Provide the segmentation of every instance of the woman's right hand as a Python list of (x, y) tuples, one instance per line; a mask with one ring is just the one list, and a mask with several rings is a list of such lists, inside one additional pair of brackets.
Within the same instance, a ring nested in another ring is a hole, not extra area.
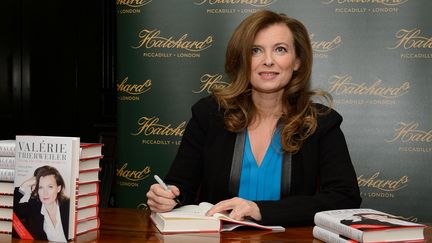
[(167, 191), (162, 188), (159, 184), (153, 184), (150, 188), (146, 195), (148, 199), (146, 204), (150, 207), (151, 211), (160, 213), (161, 212), (165, 212), (170, 211), (174, 208), (177, 203), (175, 202), (174, 198), (180, 195), (180, 193), (179, 189), (175, 186), (169, 186), (170, 190), (171, 191)]
[(20, 187), (23, 188), (28, 187), (32, 190), (30, 191), (33, 191), (36, 184), (36, 176), (35, 178), (34, 176), (30, 178), (23, 182)]

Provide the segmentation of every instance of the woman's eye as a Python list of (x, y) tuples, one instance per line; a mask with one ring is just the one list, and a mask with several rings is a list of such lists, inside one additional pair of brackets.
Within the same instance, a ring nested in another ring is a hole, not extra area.
[(287, 52), (287, 49), (285, 47), (279, 46), (281, 47), (278, 47), (275, 49), (277, 53), (282, 53)]
[(253, 48), (252, 49), (252, 53), (253, 55), (256, 54), (260, 53), (261, 51), (259, 48), (255, 47)]

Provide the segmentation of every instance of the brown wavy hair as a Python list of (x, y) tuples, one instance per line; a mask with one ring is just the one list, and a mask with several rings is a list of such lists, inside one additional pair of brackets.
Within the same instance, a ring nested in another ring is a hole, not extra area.
[(57, 200), (61, 202), (70, 199), (64, 194), (65, 184), (65, 183), (61, 175), (58, 170), (54, 167), (52, 167), (47, 165), (38, 168), (35, 170), (34, 175), (36, 179), (36, 184), (34, 189), (32, 193), (32, 197), (39, 201), (40, 201), (38, 193), (40, 178), (46, 176), (53, 175), (56, 181), (57, 186), (61, 186), (61, 190), (60, 191), (57, 195)]
[(315, 132), (317, 125), (317, 115), (321, 112), (312, 103), (311, 96), (318, 96), (324, 98), (327, 102), (331, 104), (331, 97), (328, 93), (318, 90), (314, 91), (310, 90), (310, 82), (313, 58), (312, 48), (308, 32), (304, 25), (299, 21), (284, 14), (280, 14), (267, 10), (262, 10), (251, 15), (242, 21), (235, 30), (230, 39), (226, 50), (225, 71), (231, 81), (230, 85), (224, 88), (212, 90), (213, 95), (224, 110), (224, 121), (226, 129), (232, 132), (237, 132), (245, 128), (250, 124), (257, 112), (251, 97), (251, 86), (250, 82), (251, 72), (251, 61), (252, 49), (256, 34), (261, 30), (275, 24), (284, 23), (291, 31), (293, 35), (296, 57), (300, 59), (301, 63), (299, 69), (293, 73), (291, 80), (284, 89), (283, 98), (283, 112), (280, 120), (283, 125), (281, 132), (281, 142), (283, 150), (287, 152), (294, 153), (298, 152), (305, 139)]

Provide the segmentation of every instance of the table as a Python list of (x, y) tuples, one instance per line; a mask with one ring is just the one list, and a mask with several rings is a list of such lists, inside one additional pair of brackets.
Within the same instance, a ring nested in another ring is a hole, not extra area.
[[(216, 233), (185, 234), (161, 235), (150, 220), (148, 211), (144, 211), (132, 209), (117, 209), (111, 208), (109, 209), (101, 209), (100, 214), (101, 220), (100, 235), (100, 242), (166, 242), (203, 242), (207, 243), (242, 242), (275, 242), (298, 243), (309, 242), (320, 243), (321, 241), (314, 239), (312, 235), (312, 227), (287, 227), (285, 232), (273, 232), (258, 230), (238, 230), (230, 232)], [(432, 226), (425, 229), (426, 242), (432, 243)]]
[(118, 242), (127, 239), (128, 242), (204, 242), (208, 243), (217, 242), (245, 242), (252, 241), (257, 242), (261, 241), (274, 242), (294, 242), (299, 243), (306, 242), (310, 243), (313, 241), (312, 232), (312, 227), (303, 227), (287, 228), (285, 232), (272, 232), (260, 230), (246, 230), (218, 233), (196, 233), (161, 235), (150, 220), (148, 211), (141, 211), (133, 209), (101, 209), (100, 214), (101, 219), (100, 238), (100, 242)]
[[(272, 232), (260, 230), (238, 230), (230, 232), (216, 233), (193, 233), (164, 235), (160, 234), (150, 220), (148, 211), (134, 209), (116, 208), (101, 208), (99, 214), (101, 221), (100, 229), (80, 236), (74, 241), (78, 243), (99, 242), (107, 243), (116, 242), (128, 243), (131, 242), (148, 242), (183, 243), (181, 242), (192, 243), (198, 242), (211, 243), (244, 242), (269, 242), (302, 243), (306, 242), (311, 243), (321, 243), (321, 241), (314, 239), (312, 235), (312, 227), (287, 227), (285, 232)], [(4, 235), (0, 238), (0, 242), (33, 242), (24, 240), (10, 239), (9, 235)], [(432, 227), (426, 227), (425, 232), (426, 242), (432, 243)], [(41, 241), (32, 241), (35, 242), (43, 242)]]

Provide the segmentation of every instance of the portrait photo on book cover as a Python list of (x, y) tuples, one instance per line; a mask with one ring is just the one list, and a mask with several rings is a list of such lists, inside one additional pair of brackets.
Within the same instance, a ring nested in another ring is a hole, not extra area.
[(381, 213), (358, 213), (350, 216), (350, 217), (340, 220), (341, 223), (349, 226), (355, 228), (362, 230), (393, 227), (398, 227), (412, 224), (411, 222), (407, 221), (400, 217)]
[(66, 191), (67, 186), (61, 172), (55, 167), (48, 165), (44, 165), (34, 169), (32, 173), (25, 178), (22, 178), (20, 184), (15, 183), (14, 200), (14, 213), (22, 224), (22, 228), (35, 239), (66, 242), (68, 237), (69, 211), (70, 201), (68, 195), (70, 188)]

